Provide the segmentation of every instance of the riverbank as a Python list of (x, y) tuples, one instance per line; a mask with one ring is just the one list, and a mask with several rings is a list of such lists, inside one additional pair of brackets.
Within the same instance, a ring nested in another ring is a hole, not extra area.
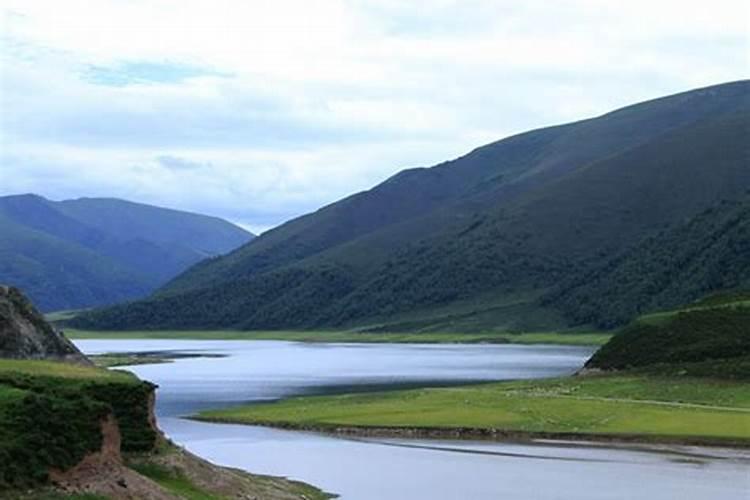
[(580, 377), (486, 384), (455, 387), (330, 396), (298, 397), (271, 403), (256, 404), (202, 412), (192, 418), (205, 421), (259, 425), (351, 435), (421, 438), (458, 438), (508, 440), (557, 439), (750, 447), (750, 384), (704, 379), (634, 375), (592, 375)]
[(214, 354), (182, 353), (167, 351), (142, 351), (144, 352), (112, 353), (95, 354), (87, 356), (95, 366), (105, 368), (112, 368), (124, 366), (130, 366), (146, 364), (156, 364), (171, 363), (179, 359), (202, 358), (222, 358), (226, 355)]
[(161, 434), (154, 413), (155, 386), (127, 372), (97, 368), (89, 365), (36, 360), (4, 360), (0, 361), (0, 498), (119, 499), (145, 498), (160, 500), (179, 498), (217, 500), (240, 493), (245, 498), (288, 500), (303, 498), (322, 500), (331, 496), (309, 485), (277, 477), (255, 475), (214, 465), (173, 445)]
[(249, 331), (227, 330), (190, 330), (94, 331), (71, 329), (65, 329), (65, 335), (72, 339), (160, 339), (211, 340), (272, 340), (319, 343), (367, 343), (448, 344), (504, 344), (509, 343), (527, 345), (549, 344), (560, 345), (601, 346), (611, 338), (612, 333), (592, 332), (547, 332), (513, 333), (384, 333), (345, 331)]

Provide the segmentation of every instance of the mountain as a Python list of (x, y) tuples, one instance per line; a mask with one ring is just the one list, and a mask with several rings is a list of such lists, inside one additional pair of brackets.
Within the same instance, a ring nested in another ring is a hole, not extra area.
[[(556, 328), (568, 325), (603, 322), (596, 314), (583, 317), (561, 298), (561, 285), (583, 295), (581, 277), (597, 274), (606, 288), (605, 270), (655, 237), (678, 238), (679, 227), (712, 208), (721, 213), (747, 201), (750, 191), (750, 81), (740, 81), (686, 92), (620, 109), (599, 117), (524, 133), (481, 147), (460, 158), (433, 167), (405, 170), (370, 190), (352, 196), (280, 226), (226, 256), (198, 263), (147, 299), (81, 316), (76, 325), (103, 328), (292, 328), (353, 327), (377, 330), (464, 330)], [(634, 311), (661, 306), (666, 297), (643, 300), (634, 307), (632, 295), (624, 292), (617, 296), (618, 324)], [(701, 289), (722, 285), (708, 274), (726, 272), (725, 265), (745, 264), (721, 261), (708, 272)], [(746, 263), (747, 254), (733, 256)]]
[(145, 296), (196, 262), (225, 253), (249, 241), (253, 235), (221, 219), (114, 199), (85, 198), (55, 202), (36, 195), (0, 196), (0, 281), (22, 288), (41, 309), (46, 311), (97, 306)]

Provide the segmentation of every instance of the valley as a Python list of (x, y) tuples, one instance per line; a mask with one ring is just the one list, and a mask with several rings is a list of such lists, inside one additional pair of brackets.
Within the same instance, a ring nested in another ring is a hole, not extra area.
[(81, 198), (56, 202), (33, 194), (0, 196), (0, 284), (0, 298), (0, 493), (16, 498), (151, 500), (244, 498), (316, 500), (339, 495), (343, 499), (560, 498), (560, 491), (579, 499), (630, 498), (637, 483), (645, 498), (740, 499), (750, 490), (750, 176), (750, 82), (744, 80), (701, 88), (628, 106), (596, 117), (512, 135), (431, 167), (404, 169), (381, 183), (272, 228), (258, 236), (222, 219), (108, 198)]

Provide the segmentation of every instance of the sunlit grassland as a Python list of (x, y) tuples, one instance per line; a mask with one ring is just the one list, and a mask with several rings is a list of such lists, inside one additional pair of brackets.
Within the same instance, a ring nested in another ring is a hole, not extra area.
[(351, 426), (411, 428), (471, 428), (532, 433), (563, 433), (607, 435), (642, 435), (645, 440), (656, 437), (713, 438), (719, 440), (738, 440), (750, 444), (750, 384), (702, 379), (684, 379), (620, 375), (616, 376), (596, 376), (486, 384), (458, 387), (395, 391), (377, 393), (294, 398), (272, 403), (257, 404), (199, 413), (198, 419), (215, 421), (325, 429), (337, 426)]
[(221, 500), (223, 497), (208, 492), (198, 487), (183, 474), (158, 464), (146, 463), (131, 465), (132, 468), (141, 474), (153, 480), (165, 489), (181, 498), (188, 500)]
[(505, 343), (528, 344), (589, 345), (603, 345), (611, 337), (611, 333), (589, 332), (488, 333), (383, 333), (344, 331), (248, 331), (226, 330), (168, 330), (116, 331), (94, 331), (67, 329), (65, 334), (72, 339), (182, 339), (205, 340), (278, 340), (304, 342), (378, 343)]
[(66, 379), (97, 379), (110, 380), (120, 382), (128, 382), (139, 383), (139, 380), (131, 374), (123, 371), (117, 371), (107, 370), (95, 367), (70, 363), (65, 363), (53, 361), (0, 359), (0, 374), (19, 373), (34, 376), (58, 377)]

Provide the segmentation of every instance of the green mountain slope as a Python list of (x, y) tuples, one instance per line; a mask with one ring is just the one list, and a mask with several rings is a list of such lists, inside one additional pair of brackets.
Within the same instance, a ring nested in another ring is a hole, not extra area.
[(605, 328), (618, 325), (644, 312), (667, 307), (673, 307), (698, 299), (711, 291), (750, 288), (750, 194), (740, 201), (725, 201), (686, 221), (648, 238), (614, 258), (564, 283), (546, 296), (542, 301), (560, 309), (576, 323), (593, 324)]
[(637, 368), (663, 373), (750, 379), (750, 301), (746, 293), (736, 295), (732, 301), (730, 296), (721, 301), (707, 301), (687, 306), (682, 309), (642, 317), (622, 329), (585, 364), (587, 368), (614, 370)]
[(592, 272), (645, 239), (684, 222), (723, 200), (742, 200), (750, 187), (749, 144), (750, 83), (735, 82), (646, 102), (585, 121), (529, 132), (482, 147), (459, 159), (430, 168), (404, 171), (369, 191), (355, 195), (279, 227), (225, 257), (199, 263), (147, 300), (106, 310), (79, 319), (79, 325), (106, 328), (212, 327), (273, 328), (351, 327), (428, 329), (441, 328), (526, 328), (582, 322), (558, 302), (538, 299), (555, 287)]
[[(24, 290), (45, 311), (102, 305), (144, 296), (187, 267), (205, 257), (228, 251), (252, 237), (243, 230), (219, 219), (116, 200), (87, 199), (53, 202), (34, 195), (0, 196), (0, 282), (12, 284)], [(195, 241), (181, 237), (191, 233), (191, 227), (196, 231)]]

